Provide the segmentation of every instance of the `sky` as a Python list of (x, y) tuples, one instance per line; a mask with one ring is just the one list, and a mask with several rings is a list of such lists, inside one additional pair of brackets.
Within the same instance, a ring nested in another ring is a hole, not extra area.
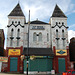
[(70, 41), (70, 38), (75, 37), (75, 0), (0, 0), (0, 29), (4, 29), (5, 37), (5, 47), (6, 49), (6, 44), (7, 34), (7, 30), (8, 20), (8, 16), (10, 13), (18, 3), (19, 2), (23, 12), (26, 18), (26, 23), (28, 20), (28, 13), (30, 8), (30, 20), (32, 21), (37, 19), (37, 18), (42, 21), (49, 23), (50, 18), (52, 14), (56, 4), (57, 4), (64, 13), (68, 18), (67, 19), (67, 26), (69, 27), (68, 30), (68, 38)]

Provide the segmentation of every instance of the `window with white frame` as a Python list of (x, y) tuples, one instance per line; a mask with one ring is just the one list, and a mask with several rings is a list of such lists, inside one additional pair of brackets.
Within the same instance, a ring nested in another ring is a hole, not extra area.
[(59, 44), (58, 35), (58, 29), (56, 29), (56, 36), (57, 40), (56, 38), (57, 49), (59, 48)]
[(26, 39), (28, 42), (28, 33), (26, 33)]
[(10, 42), (10, 46), (14, 45), (13, 44), (13, 39), (11, 39)]
[(63, 40), (63, 48), (65, 45), (65, 40)]
[(49, 41), (49, 34), (47, 32), (47, 41)]
[(37, 41), (37, 36), (35, 32), (33, 34), (33, 41)]
[(56, 38), (58, 38), (58, 30), (56, 28)]
[(17, 46), (19, 46), (19, 39), (17, 39)]
[(58, 22), (56, 22), (56, 25), (58, 25)]
[(64, 30), (62, 30), (62, 38), (64, 38)]
[(18, 29), (17, 32), (17, 37), (19, 37), (20, 33), (20, 29)]
[[(17, 32), (17, 36), (19, 39), (20, 34), (20, 29), (18, 29)], [(18, 38), (17, 41), (17, 46), (19, 46), (19, 40)]]
[(42, 41), (42, 33), (39, 33), (38, 40), (38, 41)]
[(56, 40), (57, 44), (57, 50), (59, 47), (59, 40)]
[(11, 33), (11, 37), (13, 37), (13, 34), (14, 30), (12, 28)]
[[(14, 31), (15, 30), (11, 29), (11, 37), (13, 37)], [(10, 42), (10, 46), (14, 45), (13, 44), (13, 39), (11, 39)]]

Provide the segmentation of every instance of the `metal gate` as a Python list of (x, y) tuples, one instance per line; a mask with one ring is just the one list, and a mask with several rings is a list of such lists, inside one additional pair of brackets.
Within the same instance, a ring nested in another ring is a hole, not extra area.
[[(29, 70), (30, 71), (51, 71), (52, 69), (52, 59), (50, 59), (44, 58), (46, 59), (41, 59), (29, 60), (29, 68), (28, 66)], [(26, 59), (24, 62), (24, 71), (26, 71)]]
[(10, 71), (15, 71), (16, 73), (17, 70), (17, 66), (18, 68), (17, 64), (18, 66), (18, 58), (16, 57), (11, 57), (10, 60)]
[(66, 71), (65, 62), (65, 58), (58, 58), (58, 64), (59, 72), (62, 72)]

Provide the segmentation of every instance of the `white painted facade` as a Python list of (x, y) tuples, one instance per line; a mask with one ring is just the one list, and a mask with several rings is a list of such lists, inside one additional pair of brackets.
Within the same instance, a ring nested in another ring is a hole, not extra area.
[[(30, 24), (29, 37), (29, 47), (44, 48), (50, 48), (54, 46), (57, 48), (55, 49), (66, 49), (66, 47), (68, 43), (68, 34), (66, 26), (67, 28), (67, 18), (63, 17), (51, 17), (50, 22), (49, 23), (51, 24)], [(10, 16), (8, 17), (9, 21), (8, 19), (8, 24), (9, 28), (8, 26), (7, 39), (7, 47), (19, 47), (24, 46), (22, 47), (27, 47), (27, 40), (28, 28), (28, 24), (26, 24), (26, 20), (25, 17), (21, 16)], [(41, 33), (42, 35), (42, 41), (38, 41), (38, 35), (37, 37), (37, 41), (33, 41), (33, 35), (34, 33), (38, 34)], [(43, 31), (42, 29), (31, 29), (32, 26), (42, 26), (44, 27)], [(20, 30), (19, 37), (20, 37), (19, 41), (19, 45), (17, 45), (17, 38), (16, 40), (18, 29)], [(11, 41), (10, 36), (11, 38), (11, 32), (13, 28), (13, 35), (12, 46), (10, 45)], [(58, 36), (59, 40), (58, 41), (58, 46), (60, 47), (57, 47), (56, 30), (58, 30)], [(65, 37), (64, 42), (64, 46), (63, 43), (62, 37), (63, 39), (62, 34), (62, 30), (64, 30), (64, 39)], [(49, 39), (47, 42), (47, 33), (49, 36), (48, 35)], [(58, 24), (58, 26), (56, 26), (56, 21)], [(19, 21), (20, 23), (18, 26)], [(64, 25), (61, 24), (64, 23)], [(13, 21), (13, 25), (12, 23)], [(25, 27), (22, 27), (23, 26)], [(55, 28), (52, 28), (53, 27)]]
[[(29, 33), (29, 47), (35, 47), (39, 48), (37, 47), (42, 48), (50, 48), (51, 47), (51, 43), (49, 42), (51, 42), (50, 35), (50, 25), (48, 24), (44, 25), (40, 25), (38, 24), (34, 25), (30, 24), (30, 27), (35, 26), (43, 26), (46, 28), (43, 30), (35, 30), (30, 28)], [(28, 24), (25, 24), (23, 29), (19, 24), (16, 28), (14, 25), (13, 25), (8, 28), (7, 37), (7, 47), (21, 47), (21, 46), (26, 47), (27, 47), (27, 38), (28, 28)], [(33, 33), (36, 32), (36, 34), (42, 33), (42, 41), (38, 41), (38, 35), (37, 37), (37, 41), (33, 41)], [(19, 46), (17, 46), (17, 38), (16, 40), (17, 34), (17, 30), (20, 29), (20, 39)], [(13, 28), (14, 32), (13, 37), (14, 37), (13, 41), (13, 45), (11, 46), (10, 45), (11, 38), (10, 40), (11, 35), (11, 31)], [(47, 32), (49, 35), (49, 41), (47, 41)]]
[[(66, 47), (68, 43), (68, 34), (67, 29), (63, 26), (60, 28), (57, 26), (55, 28), (51, 28), (51, 27), (56, 25), (56, 21), (57, 22), (59, 23), (60, 21), (59, 27), (60, 26), (62, 25), (62, 22), (64, 22), (64, 25), (67, 26), (67, 19), (65, 18), (61, 19), (63, 18), (51, 18), (51, 25), (49, 24), (30, 24), (29, 37), (29, 47), (33, 47), (46, 48), (50, 48), (52, 43), (52, 46), (56, 46), (56, 29), (58, 29), (59, 44), (59, 49), (66, 49)], [(12, 26), (10, 22), (9, 23), (8, 25), (11, 25), (8, 29), (7, 36), (7, 47), (11, 47), (10, 44), (10, 42), (11, 38), (10, 40), (11, 35), (11, 31), (13, 28), (14, 32), (13, 37), (14, 37), (13, 42), (12, 48), (13, 47), (17, 47), (17, 41), (16, 36), (17, 38), (17, 30), (20, 29), (20, 37), (19, 46), (18, 47), (23, 46), (23, 47), (27, 47), (27, 38), (28, 28), (28, 24), (23, 24), (24, 22), (20, 25), (23, 25), (24, 27), (23, 29), (19, 24), (16, 28), (13, 24)], [(34, 31), (36, 34), (42, 33), (42, 41), (38, 41), (38, 37), (37, 36), (37, 40), (35, 43), (33, 40), (33, 35)], [(32, 26), (43, 26), (46, 28), (43, 30), (39, 30), (31, 29)], [(62, 32), (63, 29), (64, 31), (64, 38), (66, 38), (65, 41), (65, 46), (63, 47)], [(49, 41), (47, 41), (47, 32), (49, 35)], [(17, 20), (16, 18), (16, 21), (21, 21), (19, 20), (21, 19)], [(14, 19), (12, 20), (15, 21)]]
[[(66, 47), (68, 45), (68, 31), (67, 31), (67, 28), (64, 28), (67, 27), (67, 18), (51, 17), (50, 23), (51, 23), (51, 27), (53, 26), (55, 26), (54, 28), (51, 28), (51, 33), (52, 33), (52, 46), (55, 46), (56, 47), (56, 49), (66, 49)], [(59, 43), (59, 47), (57, 48), (57, 42), (56, 42), (56, 38), (57, 38), (56, 36), (56, 30), (58, 30), (58, 38), (59, 38), (58, 43)], [(62, 37), (62, 30), (64, 30), (64, 38), (66, 39), (64, 41), (65, 46), (63, 46), (63, 40), (62, 39), (63, 37)], [(58, 23), (58, 26), (55, 26), (56, 25), (56, 22)], [(64, 26), (62, 26), (62, 23), (64, 23)], [(66, 26), (64, 27), (64, 26)], [(59, 26), (59, 27), (58, 26)]]
[[(10, 26), (10, 27), (8, 27), (8, 31), (7, 31), (7, 47), (20, 47), (23, 46), (23, 41), (24, 41), (24, 28), (19, 25), (21, 24), (23, 27), (25, 22), (25, 17), (14, 17), (12, 16), (12, 17), (8, 17), (9, 18), (9, 21), (8, 21), (8, 26)], [(17, 39), (16, 38), (17, 37), (17, 33), (19, 28), (20, 29), (20, 34), (19, 34), (20, 39), (19, 39), (19, 46), (17, 46)], [(11, 40), (10, 37), (11, 37), (11, 30), (13, 29), (13, 41), (12, 41), (12, 46), (10, 46), (10, 42)], [(18, 25), (18, 22), (20, 22), (20, 24)], [(16, 28), (15, 26), (17, 26)], [(13, 25), (12, 22), (13, 22)], [(11, 26), (10, 25), (11, 25)]]

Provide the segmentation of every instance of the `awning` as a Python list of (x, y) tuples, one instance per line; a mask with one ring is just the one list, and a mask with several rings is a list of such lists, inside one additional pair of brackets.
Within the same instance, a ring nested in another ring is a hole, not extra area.
[[(51, 48), (29, 48), (28, 50), (28, 54), (29, 56), (33, 55), (38, 56), (54, 56), (54, 54)], [(26, 57), (27, 54), (27, 48), (24, 48), (23, 53)]]

